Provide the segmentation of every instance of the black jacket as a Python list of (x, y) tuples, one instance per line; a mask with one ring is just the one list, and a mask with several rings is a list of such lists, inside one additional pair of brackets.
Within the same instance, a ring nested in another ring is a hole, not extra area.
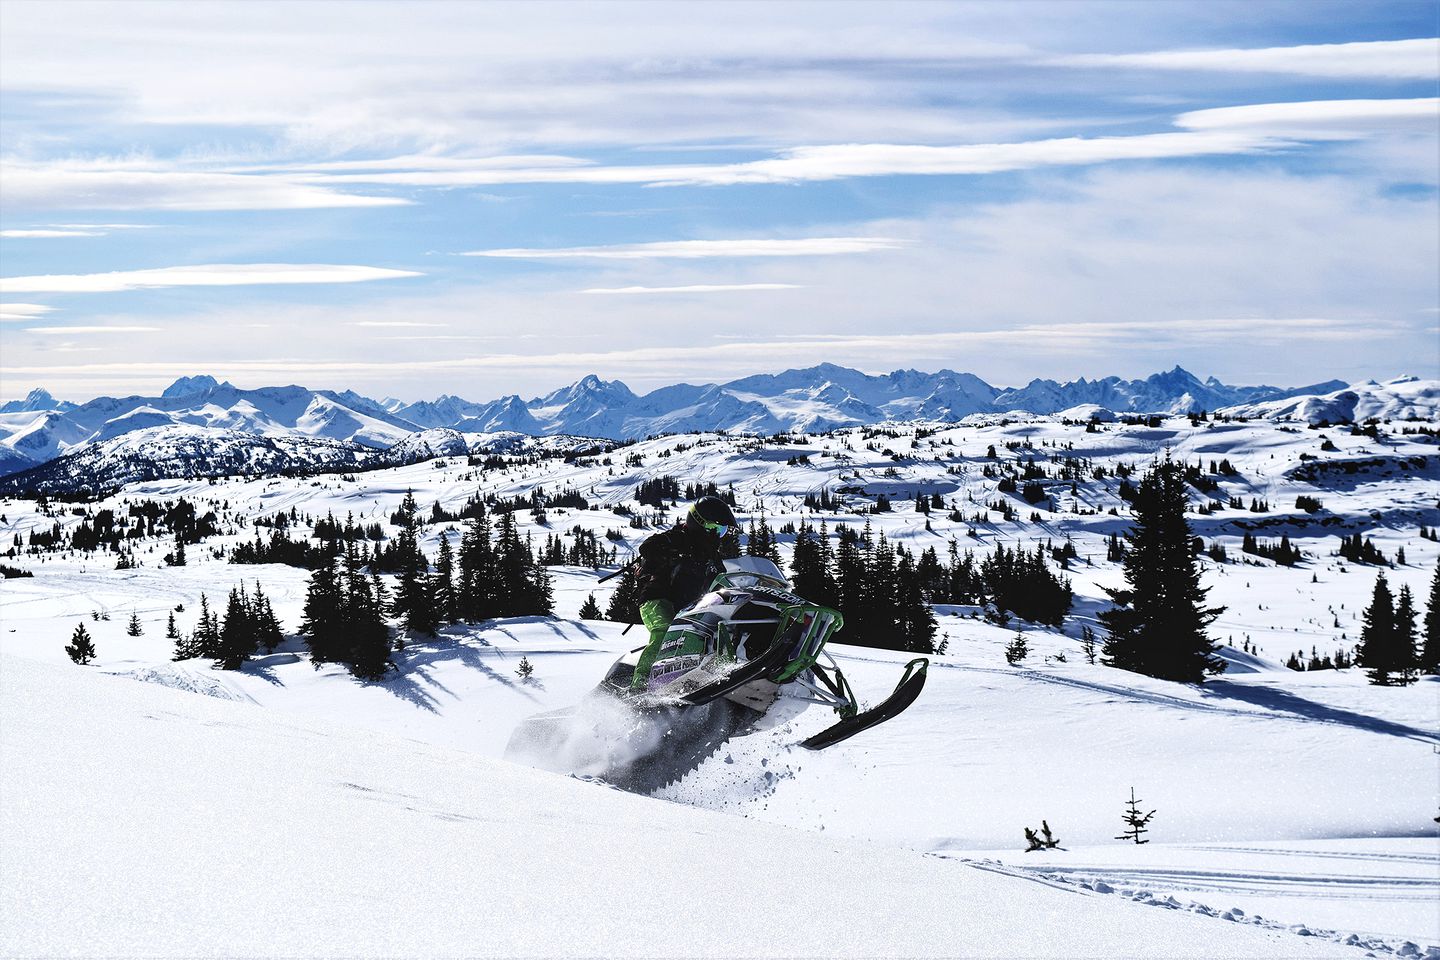
[(720, 553), (721, 539), (697, 524), (685, 522), (650, 537), (639, 546), (640, 560), (636, 575), (640, 590), (639, 602), (657, 599), (669, 599), (678, 610), (697, 599), (723, 567)]

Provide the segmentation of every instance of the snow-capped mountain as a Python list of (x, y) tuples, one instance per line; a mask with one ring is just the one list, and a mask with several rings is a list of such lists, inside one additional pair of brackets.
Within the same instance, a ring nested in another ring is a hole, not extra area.
[[(298, 439), (311, 438), (346, 441), (384, 449), (418, 429), (414, 423), (391, 415), (375, 402), (352, 392), (313, 391), (296, 385), (245, 390), (207, 376), (179, 378), (157, 397), (100, 397), (83, 404), (0, 413), (0, 429), (9, 434), (0, 441), (0, 471), (11, 474), (86, 446), (149, 428), (184, 425), (215, 428), (261, 437)], [(21, 404), (49, 403), (38, 389)]]
[[(481, 403), (450, 395), (422, 402), (376, 401), (352, 391), (313, 390), (295, 385), (244, 390), (206, 375), (179, 378), (157, 397), (100, 397), (81, 405), (62, 404), (40, 389), (0, 410), (0, 474), (23, 470), (93, 443), (168, 424), (207, 426), (267, 437), (329, 438), (385, 449), (420, 431), (447, 430), (465, 434), (569, 435), (611, 439), (636, 439), (657, 434), (715, 430), (759, 434), (796, 430), (820, 431), (890, 420), (958, 421), (968, 416), (1025, 412), (1041, 415), (1092, 407), (1120, 413), (1173, 413), (1225, 409), (1254, 416), (1276, 416), (1335, 421), (1373, 416), (1435, 416), (1436, 381), (1396, 381), (1350, 385), (1336, 379), (1305, 387), (1229, 386), (1212, 377), (1203, 380), (1180, 367), (1139, 380), (1114, 377), (1065, 383), (1038, 379), (1018, 388), (998, 388), (969, 373), (902, 370), (876, 376), (829, 363), (715, 384), (673, 384), (639, 396), (623, 383), (588, 375), (570, 386), (526, 400), (516, 394)], [(398, 453), (401, 462), (436, 440), (431, 436)], [(445, 440), (438, 449), (459, 449), (454, 440)]]
[(1334, 391), (1348, 386), (1344, 381), (1334, 380), (1307, 386), (1287, 389), (1270, 386), (1235, 387), (1226, 385), (1212, 377), (1203, 381), (1178, 365), (1171, 370), (1139, 380), (1126, 381), (1114, 376), (1091, 382), (1085, 379), (1063, 384), (1038, 378), (1022, 388), (1001, 391), (993, 400), (996, 408), (1046, 414), (1084, 404), (1096, 404), (1116, 411), (1177, 414)]
[(54, 410), (63, 411), (74, 409), (76, 404), (66, 401), (58, 401), (44, 389), (37, 388), (32, 390), (24, 399), (11, 401), (0, 406), (0, 414), (50, 411)]
[(1253, 403), (1226, 408), (1224, 412), (1231, 415), (1275, 419), (1295, 419), (1315, 423), (1326, 421), (1333, 423), (1362, 421), (1369, 418), (1418, 418), (1433, 419), (1440, 415), (1440, 382), (1408, 376), (1388, 380), (1382, 383), (1371, 380), (1344, 386), (1327, 393), (1280, 397)]
[(0, 491), (23, 491), (38, 493), (109, 490), (129, 482), (169, 478), (194, 478), (232, 475), (251, 476), (333, 471), (360, 465), (373, 451), (356, 442), (318, 437), (289, 436), (260, 436), (239, 430), (170, 423), (138, 429), (86, 445), (73, 452), (0, 480)]

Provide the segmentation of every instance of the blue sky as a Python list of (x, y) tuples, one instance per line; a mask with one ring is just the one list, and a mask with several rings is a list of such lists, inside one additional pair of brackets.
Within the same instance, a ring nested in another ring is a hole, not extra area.
[(1010, 385), (1036, 377), (1139, 376), (1178, 364), (1228, 382), (1298, 384), (1331, 377), (1440, 376), (1439, 3), (1414, 3), (594, 3), (58, 3), (6, 0), (0, 44), (0, 399), (43, 385), (62, 398), (155, 391), (178, 376), (208, 373), (246, 387), (295, 382), (405, 398), (534, 396), (593, 372), (643, 390), (675, 381), (708, 382), (827, 361), (875, 371), (952, 368)]

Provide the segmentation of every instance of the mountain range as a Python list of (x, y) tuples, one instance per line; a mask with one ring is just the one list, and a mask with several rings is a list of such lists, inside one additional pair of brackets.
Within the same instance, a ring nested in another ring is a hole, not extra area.
[[(367, 449), (392, 449), (398, 459), (420, 459), (427, 449), (453, 453), (469, 445), (459, 434), (566, 436), (627, 440), (656, 434), (711, 430), (764, 434), (793, 430), (821, 431), (889, 420), (959, 420), (974, 414), (1068, 414), (1087, 418), (1099, 412), (1172, 414), (1228, 408), (1247, 415), (1335, 421), (1367, 416), (1435, 416), (1440, 405), (1436, 383), (1409, 378), (1351, 385), (1337, 379), (1296, 388), (1227, 385), (1212, 377), (1203, 380), (1180, 367), (1135, 381), (1114, 377), (1066, 382), (1038, 379), (1018, 388), (997, 387), (970, 373), (900, 370), (877, 376), (829, 363), (715, 384), (673, 384), (638, 396), (623, 383), (590, 375), (566, 387), (526, 400), (515, 394), (482, 403), (448, 395), (429, 401), (374, 400), (351, 391), (315, 390), (296, 385), (243, 389), (206, 375), (179, 378), (158, 396), (99, 397), (80, 404), (58, 401), (41, 388), (0, 407), (0, 475), (15, 474), (79, 450), (150, 428), (173, 426), (209, 428), (232, 445), (243, 435), (274, 441), (339, 441), (346, 447), (318, 446), (301, 459), (306, 463), (365, 456)], [(268, 462), (282, 448), (272, 444), (244, 456)]]

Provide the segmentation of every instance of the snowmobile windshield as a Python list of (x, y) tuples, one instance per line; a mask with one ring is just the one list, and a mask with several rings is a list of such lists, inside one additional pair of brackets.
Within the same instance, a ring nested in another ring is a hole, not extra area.
[(793, 588), (775, 563), (767, 558), (746, 556), (724, 560), (724, 571), (716, 577), (710, 589), (715, 590), (727, 587), (741, 589), (776, 589), (787, 592)]

